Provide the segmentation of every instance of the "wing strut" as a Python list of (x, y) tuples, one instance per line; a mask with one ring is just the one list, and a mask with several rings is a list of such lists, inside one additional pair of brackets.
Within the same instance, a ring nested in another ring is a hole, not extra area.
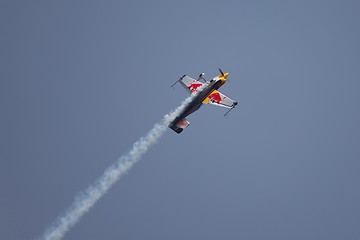
[(234, 102), (233, 106), (223, 115), (226, 116), (233, 108), (234, 110), (235, 106), (239, 103), (235, 102)]
[(197, 81), (204, 80), (202, 81), (206, 82), (206, 79), (204, 77), (205, 73), (201, 73), (199, 76), (199, 78), (197, 80)]
[(176, 82), (177, 83), (185, 77), (187, 75), (184, 75), (173, 84), (170, 86), (171, 88), (176, 85)]

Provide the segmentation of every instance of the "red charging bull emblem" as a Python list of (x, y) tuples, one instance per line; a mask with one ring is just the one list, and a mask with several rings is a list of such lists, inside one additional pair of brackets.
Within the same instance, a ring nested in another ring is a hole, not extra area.
[(184, 127), (187, 127), (189, 124), (189, 122), (183, 119), (181, 119), (178, 124)]
[(223, 99), (221, 97), (220, 93), (216, 92), (209, 95), (209, 97), (210, 101), (215, 102), (219, 104)]
[(194, 92), (197, 91), (197, 87), (198, 88), (203, 85), (200, 83), (193, 83), (189, 85), (188, 88), (192, 91)]

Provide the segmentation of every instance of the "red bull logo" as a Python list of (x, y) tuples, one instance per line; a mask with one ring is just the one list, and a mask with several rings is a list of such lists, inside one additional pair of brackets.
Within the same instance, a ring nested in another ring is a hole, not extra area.
[(209, 95), (209, 97), (210, 101), (215, 102), (219, 104), (223, 99), (222, 100), (220, 93), (218, 92), (216, 92)]
[(183, 119), (182, 119), (178, 122), (178, 126), (179, 125), (182, 127), (186, 127), (190, 124), (189, 123), (187, 120)]
[(202, 87), (202, 83), (193, 83), (189, 85), (188, 88), (192, 91), (194, 92), (197, 91), (197, 87), (198, 89), (201, 85)]

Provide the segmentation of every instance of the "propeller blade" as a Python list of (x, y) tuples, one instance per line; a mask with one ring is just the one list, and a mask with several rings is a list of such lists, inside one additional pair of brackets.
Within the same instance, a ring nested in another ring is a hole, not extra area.
[(223, 71), (219, 68), (218, 68), (220, 72), (222, 75), (223, 77), (224, 75)]

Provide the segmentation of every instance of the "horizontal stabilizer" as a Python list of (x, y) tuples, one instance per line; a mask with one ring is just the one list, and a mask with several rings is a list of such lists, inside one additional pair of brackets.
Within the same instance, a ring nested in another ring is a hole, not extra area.
[(176, 118), (169, 124), (169, 128), (170, 128), (175, 131), (175, 132), (179, 134), (180, 133), (187, 127), (191, 124), (190, 123), (186, 118), (180, 119), (178, 117)]

